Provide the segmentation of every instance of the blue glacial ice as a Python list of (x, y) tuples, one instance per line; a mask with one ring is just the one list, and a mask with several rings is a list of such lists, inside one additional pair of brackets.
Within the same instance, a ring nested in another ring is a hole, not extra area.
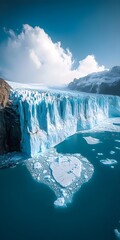
[(103, 124), (106, 119), (113, 117), (120, 117), (120, 97), (114, 96), (108, 96), (92, 94), (91, 95), (66, 92), (45, 91), (43, 92), (32, 90), (16, 90), (12, 95), (15, 105), (18, 105), (18, 109), (20, 114), (21, 130), (22, 135), (21, 146), (22, 152), (29, 155), (33, 157), (39, 153), (44, 151), (49, 148), (54, 146), (61, 142), (68, 137), (81, 130), (92, 129), (97, 125)]
[[(90, 95), (80, 93), (57, 91), (59, 92), (51, 91), (21, 90), (12, 91), (11, 97), (15, 106), (17, 107), (20, 115), (21, 131), (22, 136), (21, 143), (21, 149), (24, 154), (28, 155), (29, 159), (25, 161), (26, 165), (32, 176), (37, 181), (46, 184), (55, 192), (57, 198), (54, 202), (55, 206), (66, 206), (67, 203), (71, 201), (74, 193), (80, 188), (82, 184), (88, 181), (92, 176), (94, 169), (91, 163), (84, 157), (80, 154), (60, 154), (55, 150), (54, 146), (66, 139), (68, 137), (79, 131), (83, 132), (98, 131), (106, 131), (107, 129), (111, 131), (120, 131), (120, 126), (112, 123), (117, 123), (116, 119), (120, 118), (120, 97), (89, 94)], [(85, 137), (86, 142), (89, 144), (98, 144), (100, 143), (99, 139), (91, 137)], [(103, 161), (102, 164), (108, 164), (108, 159), (107, 162)], [(116, 162), (112, 162), (112, 164)]]

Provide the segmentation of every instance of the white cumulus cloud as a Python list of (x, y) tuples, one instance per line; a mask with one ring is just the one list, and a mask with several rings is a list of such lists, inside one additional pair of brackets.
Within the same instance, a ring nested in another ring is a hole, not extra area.
[(35, 65), (37, 66), (35, 67), (39, 69), (41, 67), (41, 63), (37, 55), (32, 48), (31, 50), (30, 48), (30, 57)]
[(37, 83), (47, 85), (56, 85), (67, 84), (75, 78), (82, 77), (90, 73), (104, 70), (106, 68), (103, 66), (99, 66), (95, 59), (94, 55), (89, 55), (84, 59), (79, 62), (79, 66), (75, 69), (73, 69), (73, 64), (74, 62), (72, 54), (68, 49), (63, 49), (60, 42), (54, 43), (45, 31), (41, 28), (36, 26), (34, 28), (27, 24), (24, 24), (21, 33), (17, 34), (12, 30), (9, 30), (9, 35), (8, 40), (6, 44), (0, 48), (1, 61), (0, 69), (5, 77), (9, 79), (16, 82), (27, 83)]
[(78, 78), (80, 74), (81, 77), (86, 75), (92, 72), (98, 72), (106, 70), (104, 69), (106, 68), (102, 65), (103, 66), (99, 66), (95, 59), (96, 58), (92, 55), (88, 55), (86, 58), (80, 61), (79, 62), (79, 66), (77, 70), (78, 72)]

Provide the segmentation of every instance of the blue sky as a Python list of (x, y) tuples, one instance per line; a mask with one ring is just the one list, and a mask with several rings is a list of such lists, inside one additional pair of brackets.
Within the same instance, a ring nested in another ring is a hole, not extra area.
[(47, 0), (31, 1), (23, 0), (9, 1), (3, 0), (5, 1), (1, 1), (0, 12), (0, 33), (1, 37), (0, 40), (2, 41), (5, 36), (2, 31), (3, 31), (3, 27), (10, 28), (15, 29), (21, 29), (22, 24), (26, 23), (32, 26), (38, 25), (43, 28), (51, 37), (55, 41), (61, 41), (64, 48), (68, 47), (72, 52), (75, 58), (79, 59), (84, 57), (89, 54), (95, 54), (97, 61), (101, 64), (103, 64), (107, 67), (120, 64), (120, 1), (114, 0), (95, 0), (85, 0), (81, 1), (73, 0), (66, 0), (62, 1), (56, 0)]
[(62, 46), (64, 49), (69, 48), (74, 56), (76, 67), (80, 60), (84, 59), (88, 55), (94, 55), (97, 61), (100, 65), (104, 65), (107, 69), (115, 65), (120, 65), (120, 1), (118, 0), (75, 0), (60, 0), (62, 1), (54, 0), (28, 0), (13, 0), (9, 1), (5, 0), (0, 2), (0, 41), (1, 43), (6, 40), (8, 36), (4, 33), (3, 28), (12, 29), (18, 33), (21, 31), (23, 24), (28, 24), (33, 27), (38, 26), (44, 29), (47, 34), (51, 37), (53, 42), (61, 41)]

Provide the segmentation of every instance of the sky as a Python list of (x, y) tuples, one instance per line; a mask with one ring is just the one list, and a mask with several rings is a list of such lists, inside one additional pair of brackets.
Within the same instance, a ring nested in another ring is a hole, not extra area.
[(49, 85), (51, 84), (55, 85), (59, 83), (68, 83), (74, 79), (85, 75), (91, 72), (95, 72), (110, 68), (116, 65), (120, 65), (120, 0), (65, 0), (58, 1), (60, 0), (15, 0), (0, 0), (0, 54), (1, 56), (0, 71), (7, 78), (14, 81), (26, 82), (33, 81), (44, 83)]

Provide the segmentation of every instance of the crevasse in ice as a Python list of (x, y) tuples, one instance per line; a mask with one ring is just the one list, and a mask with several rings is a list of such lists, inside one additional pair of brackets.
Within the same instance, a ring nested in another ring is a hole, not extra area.
[(22, 153), (23, 152), (31, 156), (34, 156), (41, 152), (42, 152), (49, 148), (54, 146), (65, 139), (67, 137), (75, 133), (80, 130), (93, 128), (97, 124), (104, 121), (104, 119), (111, 117), (116, 117), (120, 116), (120, 97), (114, 96), (109, 96), (89, 94), (81, 94), (62, 91), (57, 92), (53, 91), (47, 91), (23, 90), (17, 90), (12, 93), (11, 97), (14, 99), (13, 104), (18, 105), (18, 109), (20, 114), (21, 130), (22, 135), (21, 144)]

